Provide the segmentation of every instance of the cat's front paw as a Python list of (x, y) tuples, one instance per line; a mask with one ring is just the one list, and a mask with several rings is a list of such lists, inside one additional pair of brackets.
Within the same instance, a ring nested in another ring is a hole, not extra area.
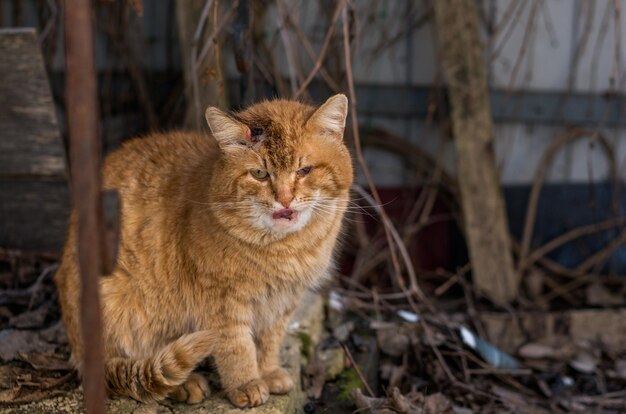
[(279, 367), (263, 375), (263, 379), (267, 384), (269, 388), (270, 393), (275, 394), (285, 394), (294, 389), (294, 383), (291, 377), (288, 372), (284, 369)]
[(184, 383), (177, 387), (169, 394), (169, 398), (182, 402), (185, 402), (189, 404), (196, 404), (201, 402), (210, 395), (210, 388), (206, 379), (201, 375), (193, 372)]
[(262, 379), (255, 379), (233, 390), (227, 391), (226, 394), (231, 403), (240, 408), (251, 407), (256, 407), (266, 402), (269, 397), (269, 391), (267, 383)]

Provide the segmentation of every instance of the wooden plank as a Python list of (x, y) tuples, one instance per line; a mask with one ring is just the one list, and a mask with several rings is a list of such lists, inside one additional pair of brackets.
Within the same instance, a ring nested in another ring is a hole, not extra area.
[(64, 240), (69, 212), (69, 192), (67, 184), (62, 181), (43, 181), (36, 178), (28, 180), (11, 181), (0, 179), (0, 247), (13, 248), (44, 252), (59, 253)]
[(66, 177), (66, 161), (64, 148), (57, 122), (54, 105), (35, 29), (0, 29), (0, 38), (0, 116), (0, 247), (55, 253), (59, 253), (64, 240), (69, 209), (69, 190)]
[(519, 277), (514, 270), (505, 208), (500, 186), (493, 145), (493, 126), (490, 109), (485, 71), (485, 57), (479, 30), (475, 0), (441, 0), (434, 3), (440, 51), (446, 73), (451, 106), (453, 131), (458, 165), (458, 179), (472, 269), (473, 280), (477, 288), (498, 303), (510, 302), (518, 295)]
[(57, 122), (54, 105), (35, 29), (1, 29), (0, 35), (0, 109), (0, 176), (44, 175), (49, 176), (64, 176), (66, 171), (65, 156)]

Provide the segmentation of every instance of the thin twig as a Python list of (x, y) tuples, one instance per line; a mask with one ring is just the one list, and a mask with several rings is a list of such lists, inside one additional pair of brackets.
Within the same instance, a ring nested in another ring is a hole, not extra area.
[(45, 41), (47, 37), (56, 23), (58, 15), (58, 8), (55, 0), (47, 0), (46, 3), (49, 6), (50, 14), (44, 27), (39, 35), (38, 39), (41, 45)]
[(200, 105), (200, 96), (197, 69), (197, 49), (208, 18), (208, 13), (214, 0), (207, 0), (203, 8), (194, 33), (194, 37), (191, 52), (191, 78), (193, 91), (196, 123), (196, 129), (200, 129), (201, 122), (200, 119), (201, 110)]
[(367, 381), (363, 375), (358, 365), (352, 356), (352, 355), (348, 348), (345, 344), (341, 343), (341, 345), (345, 351), (346, 355), (350, 361), (361, 381), (364, 385), (371, 397), (375, 397), (375, 394), (369, 385)]
[(615, 180), (617, 173), (617, 168), (613, 148), (603, 136), (592, 130), (580, 128), (572, 128), (567, 130), (555, 139), (546, 151), (538, 167), (531, 189), (526, 215), (518, 262), (518, 271), (521, 275), (525, 268), (536, 217), (540, 191), (546, 176), (549, 168), (560, 149), (571, 142), (586, 137), (588, 137), (598, 142), (606, 153), (609, 163), (609, 168), (610, 176)]
[(514, 65), (512, 70), (508, 88), (509, 93), (514, 89), (517, 76), (522, 61), (527, 52), (530, 41), (530, 37), (534, 32), (534, 26), (536, 21), (537, 15), (539, 8), (539, 0), (533, 0), (532, 6), (528, 20), (524, 37)]
[(426, 297), (419, 287), (416, 275), (409, 253), (400, 235), (391, 221), (383, 212), (384, 211), (382, 206), (376, 204), (375, 200), (359, 185), (355, 184), (352, 188), (377, 210), (383, 220), (383, 224), (390, 233), (403, 259), (409, 278), (412, 292), (416, 293), (420, 299), (426, 301)]
[(319, 55), (317, 59), (313, 68), (298, 90), (294, 95), (294, 99), (296, 99), (301, 95), (311, 82), (314, 78), (319, 70), (321, 68), (333, 35), (334, 34), (335, 26), (337, 20), (340, 12), (343, 8), (344, 0), (340, 0), (337, 5), (330, 23), (329, 28), (327, 32)]
[(283, 43), (287, 60), (290, 84), (292, 96), (296, 96), (298, 90), (296, 70), (295, 53), (292, 46), (290, 37), (287, 32), (287, 13), (285, 10), (285, 6), (281, 0), (276, 0), (276, 3), (280, 19), (279, 28), (280, 35)]
[[(296, 24), (291, 24), (299, 40), (304, 47), (305, 51), (313, 63), (319, 59), (313, 48), (308, 38), (300, 26)], [(328, 72), (322, 64), (319, 70), (320, 74), (330, 89), (335, 92), (338, 93), (341, 89), (337, 83)], [(293, 18), (289, 15), (288, 16), (293, 23)], [(289, 13), (288, 9), (286, 13)]]
[(533, 251), (524, 262), (519, 265), (523, 268), (530, 266), (541, 257), (545, 256), (550, 252), (564, 244), (581, 237), (587, 235), (602, 231), (608, 230), (618, 226), (626, 224), (626, 217), (619, 217), (606, 220), (601, 222), (575, 228), (555, 238)]
[[(342, 11), (343, 35), (345, 66), (350, 98), (350, 110), (352, 125), (352, 132), (354, 140), (356, 157), (361, 167), (376, 205), (380, 206), (379, 212), (384, 222), (390, 222), (382, 205), (381, 199), (375, 186), (368, 167), (363, 156), (359, 137), (358, 120), (356, 108), (357, 103), (352, 72), (352, 68), (348, 27), (347, 8), (347, 4), (344, 4)], [(386, 237), (389, 245), (391, 257), (396, 277), (400, 285), (403, 286), (404, 282), (402, 278), (400, 264), (394, 248), (393, 238), (387, 224), (384, 227)], [(413, 291), (417, 293), (417, 286), (411, 286)]]
[(610, 87), (612, 91), (616, 91), (618, 84), (618, 80), (621, 73), (621, 8), (621, 4), (620, 0), (613, 0), (614, 8), (614, 54), (613, 63), (609, 80), (610, 82)]

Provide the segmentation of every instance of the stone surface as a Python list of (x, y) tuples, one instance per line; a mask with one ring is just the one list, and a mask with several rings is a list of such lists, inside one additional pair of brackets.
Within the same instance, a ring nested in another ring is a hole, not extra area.
[[(238, 409), (231, 405), (221, 392), (215, 392), (201, 404), (191, 405), (176, 403), (170, 400), (166, 400), (156, 404), (142, 404), (130, 399), (110, 399), (107, 403), (107, 412), (113, 414), (224, 414), (264, 414), (303, 413), (303, 407), (306, 402), (306, 398), (301, 388), (301, 370), (304, 360), (302, 353), (302, 338), (305, 337), (315, 345), (319, 339), (323, 329), (323, 300), (319, 294), (309, 293), (303, 299), (301, 304), (292, 321), (283, 345), (282, 358), (283, 366), (291, 373), (297, 388), (287, 395), (281, 396), (272, 395), (265, 405), (251, 409)], [(84, 412), (81, 390), (74, 390), (63, 395), (31, 403), (10, 407), (0, 407), (0, 414), (34, 414), (55, 413), (64, 414)]]
[(530, 341), (549, 340), (557, 336), (566, 336), (573, 342), (601, 343), (604, 348), (616, 354), (626, 351), (626, 308), (616, 309), (576, 309), (567, 311), (543, 312), (536, 313), (526, 312), (518, 312), (513, 316), (503, 313), (483, 313), (478, 316), (484, 325), (488, 336), (488, 340), (506, 352), (514, 353), (523, 345)]
[(318, 356), (321, 362), (324, 366), (324, 377), (326, 381), (330, 381), (335, 380), (340, 373), (344, 370), (345, 366), (345, 358), (346, 358), (344, 350), (340, 346), (336, 347), (320, 350)]

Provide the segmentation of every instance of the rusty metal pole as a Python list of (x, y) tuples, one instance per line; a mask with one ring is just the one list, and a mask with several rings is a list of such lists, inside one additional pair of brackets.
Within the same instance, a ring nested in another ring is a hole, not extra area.
[(77, 252), (81, 283), (81, 325), (84, 344), (83, 383), (86, 412), (90, 414), (100, 414), (105, 412), (105, 392), (101, 317), (100, 313), (98, 280), (102, 269), (101, 244), (100, 157), (98, 130), (97, 89), (94, 56), (94, 44), (92, 22), (91, 0), (66, 0), (64, 6), (65, 47), (66, 59), (66, 96), (68, 127), (70, 142), (70, 151), (73, 203), (77, 218)]

